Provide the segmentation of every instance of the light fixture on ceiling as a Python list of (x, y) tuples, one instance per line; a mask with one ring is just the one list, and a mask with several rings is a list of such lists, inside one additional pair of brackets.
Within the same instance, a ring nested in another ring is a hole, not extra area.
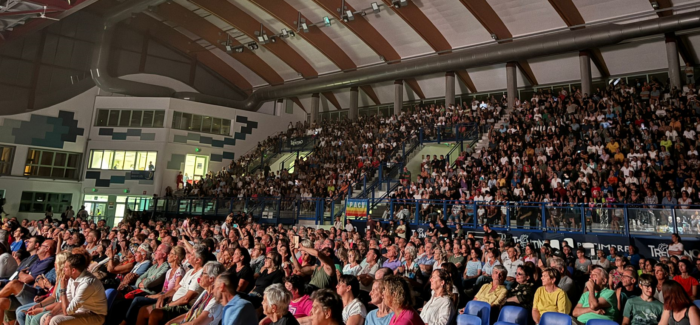
[(244, 46), (238, 46), (233, 49), (236, 53), (242, 53), (244, 50)]
[(256, 50), (260, 47), (259, 46), (258, 44), (254, 42), (251, 42), (247, 44), (247, 47), (252, 51)]
[(296, 21), (294, 21), (294, 25), (295, 23), (297, 28), (297, 32), (301, 32), (308, 33), (309, 31), (307, 23), (305, 18), (302, 18), (301, 13), (302, 12), (298, 12), (298, 17)]
[(404, 7), (408, 5), (408, 0), (393, 0), (392, 3), (393, 4), (395, 8), (399, 8)]
[(344, 20), (345, 22), (352, 21), (355, 19), (353, 12), (351, 10), (347, 10), (345, 15), (344, 16)]
[(260, 30), (255, 32), (254, 34), (257, 36), (258, 43), (265, 44), (266, 44), (269, 42), (269, 38), (264, 29), (264, 27), (262, 23), (260, 25)]
[(276, 43), (276, 36), (271, 36), (269, 39), (271, 43)]
[(371, 8), (374, 13), (378, 13), (380, 12), (380, 8), (378, 4), (376, 3), (378, 2), (374, 2), (371, 4)]
[(231, 53), (232, 51), (231, 41), (230, 38), (230, 34), (227, 34), (227, 39), (225, 43), (225, 48), (227, 53)]
[(281, 31), (281, 37), (286, 38), (290, 37), (289, 36), (289, 33), (287, 29), (285, 28), (284, 27)]
[(652, 8), (655, 10), (659, 9), (659, 3), (656, 1), (652, 1), (651, 4)]
[(326, 17), (323, 17), (323, 21), (325, 26), (327, 27), (331, 26), (332, 23), (330, 18), (328, 16), (324, 16)]
[(498, 38), (496, 34), (495, 33), (491, 33), (491, 38), (495, 40), (498, 40)]

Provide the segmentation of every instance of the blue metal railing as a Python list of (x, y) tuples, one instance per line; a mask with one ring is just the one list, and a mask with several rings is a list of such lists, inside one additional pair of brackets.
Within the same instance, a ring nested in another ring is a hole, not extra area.
[[(612, 235), (618, 236), (667, 234), (672, 233), (695, 236), (700, 235), (700, 230), (694, 220), (700, 219), (700, 206), (685, 207), (664, 205), (649, 207), (638, 204), (591, 204), (527, 202), (493, 202), (367, 198), (371, 215), (387, 215), (385, 222), (400, 215), (412, 226), (424, 226), (438, 219), (455, 222), (468, 229), (477, 229), (487, 223), (495, 230), (509, 231)], [(264, 223), (296, 224), (301, 220), (312, 220), (317, 224), (326, 224), (345, 211), (345, 197), (331, 198), (301, 198), (264, 197), (260, 198), (217, 198), (144, 199), (144, 203), (133, 207), (151, 212), (154, 217), (193, 216), (223, 217), (233, 212), (240, 211), (252, 214), (255, 220)]]

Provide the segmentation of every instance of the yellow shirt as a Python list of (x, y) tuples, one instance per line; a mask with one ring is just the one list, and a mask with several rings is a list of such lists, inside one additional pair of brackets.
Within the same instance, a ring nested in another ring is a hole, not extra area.
[(618, 148), (619, 148), (619, 144), (616, 142), (612, 142), (608, 143), (606, 147), (610, 153), (615, 153)]
[(620, 152), (618, 152), (618, 153), (614, 155), (614, 160), (617, 162), (623, 162), (625, 159), (625, 155)]
[(557, 312), (567, 314), (571, 311), (572, 305), (565, 292), (558, 287), (554, 292), (550, 293), (543, 287), (538, 288), (534, 296), (533, 304), (533, 308), (538, 310), (541, 315), (547, 312)]
[(507, 288), (503, 285), (499, 285), (494, 292), (488, 292), (492, 289), (492, 284), (484, 284), (481, 288), (477, 294), (474, 299), (479, 301), (486, 302), (493, 306), (500, 306), (504, 304), (506, 299), (507, 293)]

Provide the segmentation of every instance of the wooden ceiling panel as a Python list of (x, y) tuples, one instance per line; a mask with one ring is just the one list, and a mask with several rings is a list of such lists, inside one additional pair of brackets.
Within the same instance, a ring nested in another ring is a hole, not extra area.
[[(242, 44), (233, 38), (227, 38), (227, 33), (216, 26), (212, 23), (182, 6), (174, 2), (167, 2), (157, 7), (156, 12), (159, 16), (195, 34), (221, 50), (226, 51), (226, 49), (222, 42), (230, 41), (231, 46), (236, 47)], [(240, 53), (233, 51), (229, 54), (263, 79), (271, 85), (279, 85), (284, 83), (283, 78), (263, 60), (246, 47), (244, 47), (244, 51)]]
[[(253, 39), (257, 39), (255, 32), (260, 30), (261, 23), (236, 6), (229, 2), (224, 0), (189, 0), (193, 3), (221, 19)], [(273, 53), (305, 78), (314, 78), (318, 77), (317, 71), (298, 53), (283, 40), (279, 39), (275, 43), (259, 44), (259, 46), (264, 47)], [(278, 34), (263, 26), (263, 31), (269, 36)]]
[(452, 51), (452, 47), (437, 27), (427, 17), (416, 4), (411, 1), (407, 1), (408, 5), (400, 8), (393, 7), (391, 0), (383, 0), (385, 4), (401, 17), (437, 52), (448, 53)]
[(155, 19), (145, 14), (138, 14), (131, 22), (130, 26), (144, 33), (148, 33), (151, 37), (171, 46), (188, 55), (195, 57), (197, 61), (205, 65), (209, 68), (217, 73), (243, 91), (249, 94), (252, 92), (252, 85), (234, 69), (211, 52), (174, 29)]
[[(340, 14), (336, 10), (339, 6), (341, 2), (334, 0), (314, 0), (314, 2), (321, 6), (331, 15), (336, 18), (339, 23), (342, 23), (351, 30), (371, 48), (381, 56), (383, 56), (385, 61), (398, 62), (402, 59), (401, 58), (395, 49), (390, 44), (369, 22), (364, 16), (356, 15), (354, 20), (347, 23), (343, 22), (340, 18)], [(354, 11), (356, 10), (346, 3), (346, 9)]]

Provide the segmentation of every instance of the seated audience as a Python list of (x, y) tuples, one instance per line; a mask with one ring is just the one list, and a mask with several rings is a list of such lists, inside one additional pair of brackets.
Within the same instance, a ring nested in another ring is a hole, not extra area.
[(576, 321), (584, 325), (589, 319), (596, 319), (615, 320), (617, 311), (617, 300), (614, 291), (608, 288), (608, 276), (607, 272), (601, 268), (596, 268), (591, 271), (590, 279), (586, 283), (586, 290), (579, 300), (572, 313)]
[(537, 289), (534, 296), (532, 313), (532, 317), (535, 323), (539, 324), (542, 315), (547, 312), (556, 312), (564, 314), (568, 314), (571, 311), (572, 305), (565, 292), (560, 288), (557, 285), (560, 281), (561, 276), (558, 270), (554, 268), (545, 268), (542, 272), (542, 286)]
[(639, 277), (639, 286), (641, 290), (641, 294), (640, 295), (627, 300), (624, 307), (622, 325), (652, 325), (659, 324), (664, 310), (664, 305), (654, 298), (653, 294), (656, 288), (657, 281), (654, 276), (648, 274), (644, 274)]

